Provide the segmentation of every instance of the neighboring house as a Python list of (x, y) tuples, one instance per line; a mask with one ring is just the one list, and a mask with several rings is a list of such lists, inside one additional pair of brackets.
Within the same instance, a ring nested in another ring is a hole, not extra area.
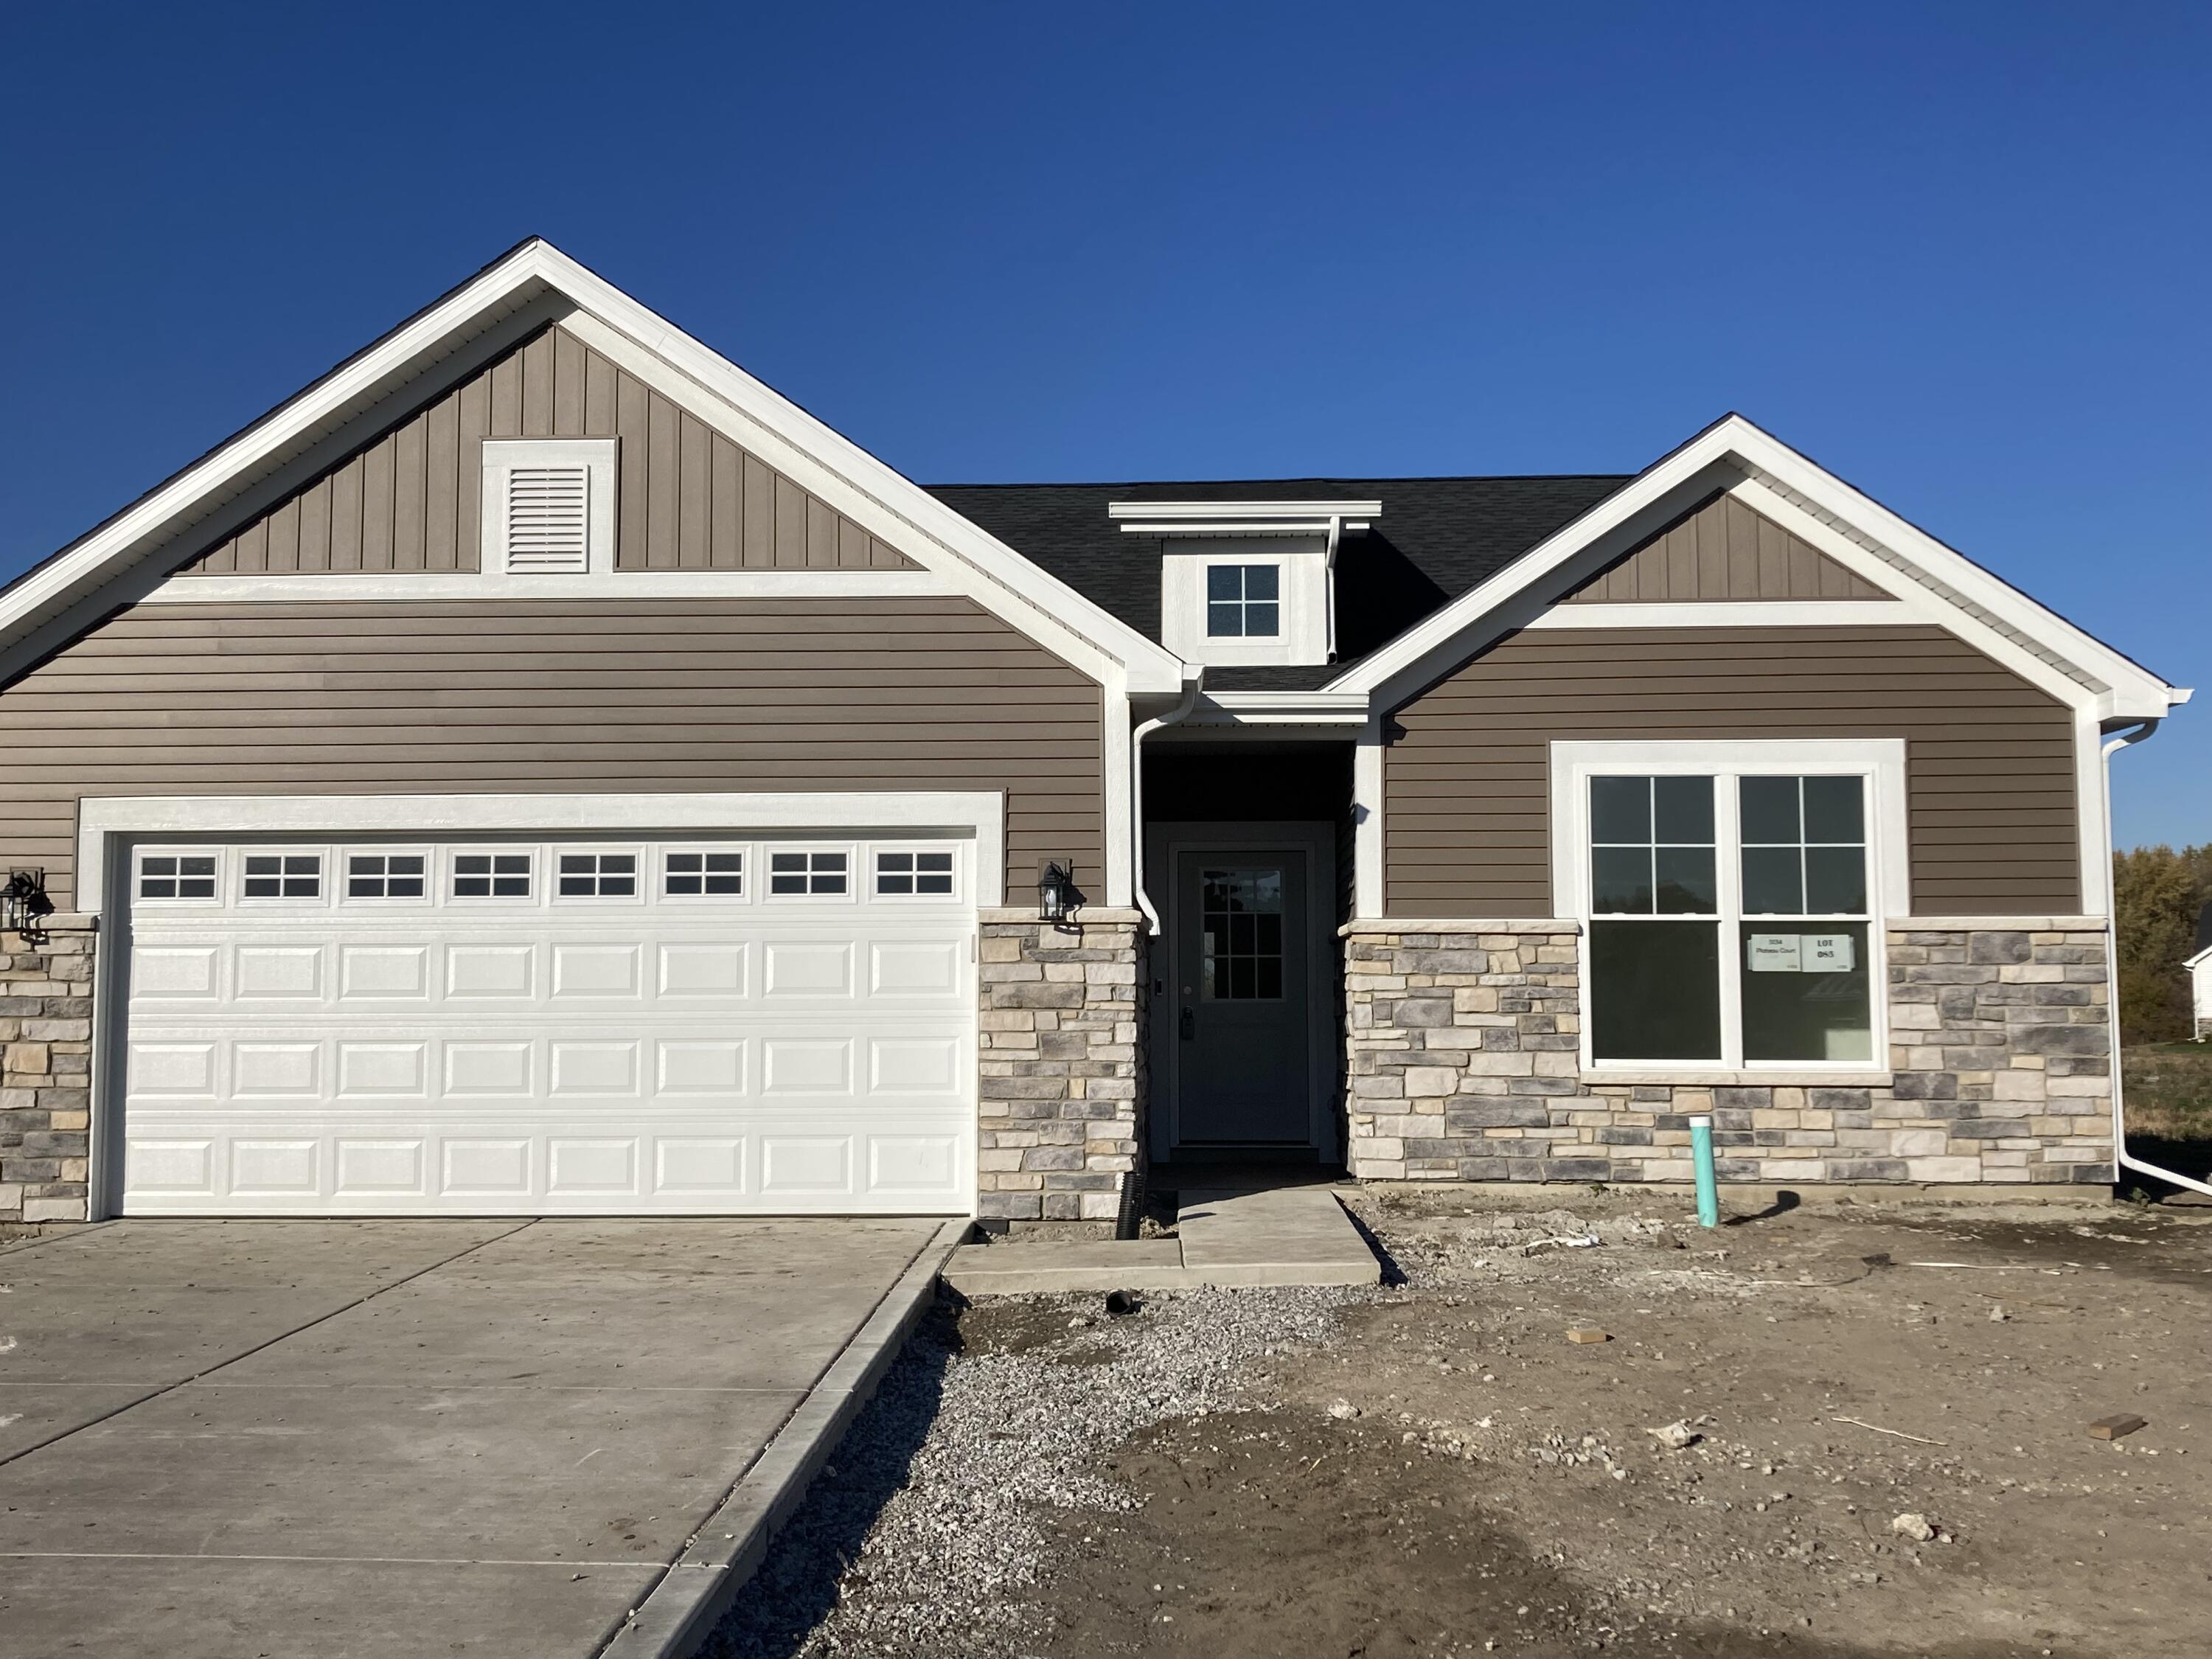
[(2212, 1036), (2212, 903), (2209, 903), (2201, 909), (2197, 927), (2196, 952), (2184, 965), (2190, 975), (2194, 1037), (2201, 1041)]
[(878, 1212), (1103, 1218), (1138, 1164), (1259, 1156), (1343, 1164), (1363, 1178), (1654, 1181), (1688, 1176), (1686, 1115), (1711, 1110), (1728, 1180), (2103, 1182), (2112, 1177), (2106, 738), (2160, 719), (2187, 696), (1734, 415), (1633, 475), (921, 488), (543, 242), (530, 241), (0, 592), (0, 857), (40, 872), (57, 912), (1, 962), (0, 1214)]

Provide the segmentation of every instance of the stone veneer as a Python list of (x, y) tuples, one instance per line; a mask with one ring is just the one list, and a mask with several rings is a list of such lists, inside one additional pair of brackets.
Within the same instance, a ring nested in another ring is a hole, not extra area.
[(94, 937), (90, 918), (58, 914), (44, 920), (41, 941), (34, 944), (15, 933), (0, 933), (0, 1221), (81, 1221), (88, 1215), (89, 1137), (89, 1082)]
[(1748, 1086), (1722, 1075), (1592, 1081), (1580, 1066), (1579, 926), (1558, 920), (1358, 922), (1346, 929), (1350, 1164), (1361, 1179), (1637, 1182), (1691, 1179), (1688, 1115), (1711, 1113), (1720, 1179), (1747, 1182), (2109, 1182), (2114, 1176), (2106, 933), (2100, 921), (2081, 918), (1907, 921), (1887, 929), (1890, 1073), (1876, 1085), (1836, 1073)]
[(1143, 917), (1137, 910), (1082, 910), (1072, 925), (1051, 925), (1022, 910), (986, 910), (981, 916), (978, 1216), (986, 1222), (1087, 1221), (1109, 1224), (1116, 1215), (1123, 1176), (1135, 1168), (1143, 1137)]

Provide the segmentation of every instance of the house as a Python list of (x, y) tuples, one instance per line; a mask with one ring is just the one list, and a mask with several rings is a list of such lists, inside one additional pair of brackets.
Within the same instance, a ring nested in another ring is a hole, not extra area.
[(0, 847), (30, 927), (1, 958), (0, 1212), (9, 1216), (944, 1212), (1002, 1221), (1109, 1217), (1133, 1167), (1231, 1157), (1318, 1161), (1371, 1180), (1684, 1180), (1689, 1114), (1712, 1112), (1725, 1180), (2106, 1182), (2113, 1176), (2106, 754), (2188, 697), (1735, 415), (1632, 475), (921, 488), (543, 241), (531, 240), (459, 287), (0, 592)]
[(2184, 964), (2190, 976), (2192, 1018), (2192, 1036), (2200, 1042), (2212, 1036), (2212, 903), (2209, 903), (2201, 909), (2197, 926), (2196, 952)]

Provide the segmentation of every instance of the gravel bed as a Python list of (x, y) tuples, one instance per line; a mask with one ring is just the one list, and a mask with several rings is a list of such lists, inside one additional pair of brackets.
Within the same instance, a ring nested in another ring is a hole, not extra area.
[(1040, 1621), (1024, 1595), (1047, 1571), (1042, 1510), (1118, 1511), (1135, 1506), (1134, 1495), (1092, 1473), (1102, 1452), (1159, 1420), (1242, 1408), (1252, 1362), (1324, 1342), (1339, 1309), (1375, 1293), (1340, 1288), (1158, 1292), (1129, 1317), (1108, 1317), (1097, 1295), (990, 1298), (958, 1320), (941, 1308), (917, 1334), (704, 1651), (710, 1659), (790, 1659), (790, 1656), (1013, 1655)]

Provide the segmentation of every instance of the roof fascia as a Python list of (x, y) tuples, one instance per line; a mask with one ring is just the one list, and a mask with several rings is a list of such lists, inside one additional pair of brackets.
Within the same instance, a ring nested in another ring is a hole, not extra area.
[(852, 514), (861, 521), (888, 519), (899, 526), (887, 535), (902, 551), (946, 574), (943, 562), (928, 556), (932, 546), (985, 577), (988, 586), (974, 596), (1026, 634), (1046, 633), (1083, 641), (1132, 692), (1176, 691), (1195, 673), (1177, 657), (1074, 590), (838, 432), (552, 246), (539, 241), (530, 251), (544, 281), (568, 296), (585, 312), (629, 339), (743, 418), (758, 437), (743, 440), (812, 462), (811, 468), (792, 462), (795, 482), (809, 484), (808, 471), (835, 480), (825, 498), (856, 497), (875, 509)]
[(1509, 567), (1370, 657), (1327, 689), (1389, 693), (1413, 687), (1551, 605), (1552, 577), (1595, 552), (1609, 557), (1628, 550), (1625, 534), (1655, 516), (1655, 509), (1685, 510), (1711, 491), (1729, 486), (1731, 468), (1748, 474), (1870, 551), (1944, 605), (1948, 624), (1984, 639), (2008, 639), (2014, 655), (2025, 647), (2061, 672), (2072, 702), (2093, 707), (2104, 719), (2161, 716), (2188, 696), (1860, 493), (1738, 415), (1715, 423), (1650, 467)]

